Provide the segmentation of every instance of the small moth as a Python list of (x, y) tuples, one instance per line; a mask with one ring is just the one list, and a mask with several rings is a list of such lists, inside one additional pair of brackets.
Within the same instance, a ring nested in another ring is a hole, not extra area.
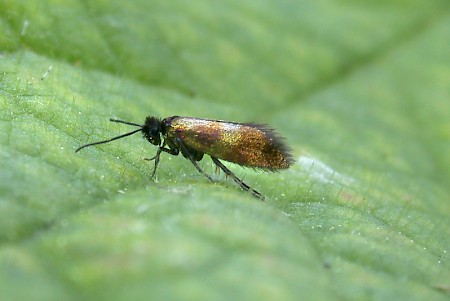
[(230, 177), (245, 191), (250, 191), (253, 195), (261, 200), (265, 199), (263, 195), (249, 186), (233, 174), (219, 159), (227, 161), (243, 166), (265, 171), (276, 171), (289, 168), (294, 162), (291, 152), (291, 148), (285, 144), (284, 139), (277, 134), (275, 130), (263, 124), (249, 123), (239, 123), (220, 120), (214, 120), (190, 117), (173, 116), (162, 119), (148, 115), (143, 125), (111, 118), (111, 122), (127, 124), (139, 128), (130, 132), (102, 141), (82, 145), (75, 152), (90, 146), (106, 143), (132, 135), (138, 132), (142, 132), (144, 138), (158, 148), (155, 156), (146, 160), (154, 160), (155, 162), (151, 178), (154, 178), (161, 154), (163, 152), (176, 156), (180, 153), (191, 162), (198, 171), (213, 182), (211, 177), (203, 171), (197, 163), (206, 154), (210, 156), (214, 164)]

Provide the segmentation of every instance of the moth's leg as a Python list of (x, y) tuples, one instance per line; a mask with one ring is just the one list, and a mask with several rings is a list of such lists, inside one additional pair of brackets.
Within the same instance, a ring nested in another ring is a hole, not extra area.
[[(155, 156), (151, 158), (144, 158), (144, 160), (149, 160), (147, 161), (155, 160), (155, 163), (153, 171), (151, 177), (151, 179), (154, 179), (156, 172), (157, 166), (158, 166), (161, 153), (161, 152), (165, 152), (172, 155), (177, 156), (179, 153), (179, 151), (169, 140), (167, 144), (165, 139), (163, 143), (160, 147), (159, 145), (157, 152)], [(169, 148), (165, 148), (166, 144), (170, 147)]]
[[(197, 163), (194, 157), (191, 153), (188, 148), (181, 139), (177, 138), (177, 143), (179, 146), (183, 155), (190, 160), (197, 170), (212, 182), (214, 182), (214, 180), (207, 174), (203, 171)], [(201, 153), (197, 153), (197, 158), (200, 160), (202, 158), (203, 154)]]
[(233, 172), (232, 172), (216, 158), (212, 156), (211, 157), (211, 158), (215, 165), (222, 169), (226, 175), (230, 177), (245, 191), (249, 191), (256, 197), (264, 201), (265, 197), (260, 193), (254, 189), (249, 186), (237, 177), (235, 176)]

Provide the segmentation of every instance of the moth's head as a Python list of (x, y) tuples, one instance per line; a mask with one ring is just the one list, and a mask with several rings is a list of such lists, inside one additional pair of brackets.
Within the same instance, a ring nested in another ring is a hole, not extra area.
[(158, 145), (158, 147), (161, 143), (161, 120), (158, 118), (152, 116), (148, 116), (150, 117), (147, 117), (141, 131), (142, 131), (144, 138), (154, 145)]

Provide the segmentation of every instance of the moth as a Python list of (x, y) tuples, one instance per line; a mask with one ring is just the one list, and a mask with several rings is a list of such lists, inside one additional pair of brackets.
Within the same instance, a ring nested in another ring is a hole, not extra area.
[(254, 123), (244, 123), (189, 117), (173, 116), (162, 119), (152, 116), (148, 116), (143, 124), (139, 124), (116, 119), (110, 119), (111, 122), (126, 124), (137, 127), (135, 130), (106, 140), (91, 143), (80, 146), (75, 152), (87, 147), (107, 143), (141, 132), (146, 140), (158, 148), (155, 156), (146, 160), (154, 160), (154, 166), (151, 176), (153, 180), (160, 160), (161, 152), (176, 156), (180, 153), (193, 164), (198, 171), (211, 181), (214, 182), (212, 178), (201, 169), (197, 162), (201, 160), (205, 154), (210, 156), (214, 164), (220, 169), (245, 191), (249, 191), (257, 198), (264, 200), (264, 196), (237, 177), (220, 160), (231, 162), (243, 166), (265, 171), (276, 171), (289, 168), (294, 162), (291, 149), (276, 131), (266, 125)]

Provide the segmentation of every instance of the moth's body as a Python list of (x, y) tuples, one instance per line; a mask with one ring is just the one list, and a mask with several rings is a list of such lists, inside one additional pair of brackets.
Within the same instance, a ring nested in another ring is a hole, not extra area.
[(213, 120), (185, 117), (174, 116), (161, 120), (164, 126), (166, 139), (172, 140), (176, 143), (179, 138), (191, 151), (197, 161), (202, 159), (203, 154), (207, 154), (223, 160), (235, 163), (243, 166), (273, 171), (279, 169), (283, 169), (288, 168), (292, 160), (287, 150), (287, 147), (280, 147), (281, 139), (275, 135), (273, 130), (263, 125), (255, 124), (236, 123), (218, 120)]
[(143, 125), (112, 119), (113, 122), (118, 122), (141, 127), (141, 129), (107, 140), (85, 145), (76, 150), (77, 151), (88, 146), (109, 142), (141, 131), (145, 139), (159, 147), (155, 157), (148, 160), (155, 160), (155, 165), (152, 175), (154, 177), (159, 160), (162, 151), (176, 156), (181, 152), (184, 157), (190, 160), (200, 173), (204, 174), (208, 179), (213, 180), (195, 163), (201, 160), (205, 154), (209, 155), (215, 164), (229, 176), (243, 189), (251, 192), (259, 198), (264, 199), (261, 194), (244, 183), (219, 161), (220, 159), (247, 167), (270, 171), (275, 171), (288, 168), (293, 162), (289, 147), (284, 142), (282, 138), (272, 129), (264, 125), (251, 123), (237, 123), (227, 121), (175, 116), (169, 117), (162, 120), (148, 116)]

